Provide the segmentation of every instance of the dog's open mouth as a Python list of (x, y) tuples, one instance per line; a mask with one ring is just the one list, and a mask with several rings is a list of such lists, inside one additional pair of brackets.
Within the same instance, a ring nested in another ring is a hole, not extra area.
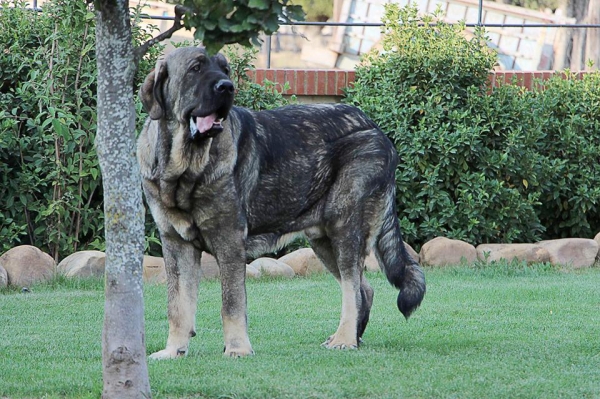
[(190, 121), (190, 133), (192, 138), (201, 137), (212, 137), (222, 131), (223, 127), (222, 123), (224, 118), (219, 118), (217, 113), (213, 113), (207, 116), (201, 117), (191, 116)]

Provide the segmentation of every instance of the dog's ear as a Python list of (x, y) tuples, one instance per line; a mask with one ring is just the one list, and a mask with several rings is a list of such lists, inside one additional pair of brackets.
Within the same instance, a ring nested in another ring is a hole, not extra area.
[(139, 94), (140, 98), (145, 109), (148, 112), (151, 119), (156, 120), (162, 118), (164, 114), (164, 102), (162, 86), (164, 81), (167, 76), (167, 69), (165, 63), (161, 61), (158, 61), (154, 70), (149, 73), (140, 89)]

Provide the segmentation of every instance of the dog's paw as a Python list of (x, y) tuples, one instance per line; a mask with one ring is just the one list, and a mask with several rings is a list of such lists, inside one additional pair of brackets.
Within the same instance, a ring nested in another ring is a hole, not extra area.
[(358, 342), (355, 340), (345, 340), (337, 339), (335, 335), (330, 336), (326, 341), (321, 344), (321, 346), (330, 349), (336, 349), (340, 350), (351, 349), (358, 349)]
[(358, 346), (354, 344), (350, 344), (340, 343), (338, 344), (328, 344), (324, 346), (324, 347), (328, 349), (339, 350), (354, 349), (358, 349)]
[(187, 352), (187, 350), (180, 349), (176, 350), (169, 349), (165, 349), (156, 352), (150, 355), (148, 359), (154, 360), (158, 360), (173, 359), (179, 357), (185, 356)]
[(250, 356), (254, 355), (254, 352), (251, 347), (247, 347), (241, 348), (240, 347), (234, 348), (227, 348), (227, 346), (224, 350), (224, 356), (226, 357), (237, 358), (243, 357)]

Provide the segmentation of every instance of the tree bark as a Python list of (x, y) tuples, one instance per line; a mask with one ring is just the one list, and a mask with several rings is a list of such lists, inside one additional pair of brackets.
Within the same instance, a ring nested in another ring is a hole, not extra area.
[[(587, 35), (585, 57), (586, 62), (585, 66), (585, 70), (598, 69), (600, 65), (600, 28), (589, 28), (587, 31)], [(586, 22), (589, 24), (600, 24), (600, 2), (596, 1), (589, 1), (587, 12)], [(589, 63), (591, 60), (591, 66)]]
[[(569, 66), (570, 62), (570, 55), (572, 51), (572, 47), (573, 29), (567, 28), (557, 28), (557, 32), (554, 47), (555, 51), (553, 63), (553, 69), (558, 70), (562, 70)], [(558, 9), (563, 17), (568, 18), (572, 17), (570, 0), (561, 0)]]
[[(573, 35), (573, 40), (570, 67), (571, 70), (578, 71), (584, 69), (585, 64), (586, 30), (582, 29), (575, 29)], [(576, 18), (576, 24), (585, 23), (589, 0), (570, 0), (572, 16)]]
[(144, 310), (142, 286), (142, 266), (144, 242), (144, 215), (141, 190), (141, 179), (135, 155), (135, 113), (132, 88), (136, 66), (133, 51), (128, 0), (97, 0), (95, 4), (96, 12), (96, 42), (98, 77), (98, 121), (96, 141), (97, 152), (103, 177), (106, 244), (105, 301), (105, 314), (102, 338), (103, 370), (103, 398), (146, 398), (151, 397), (146, 358), (144, 324)]

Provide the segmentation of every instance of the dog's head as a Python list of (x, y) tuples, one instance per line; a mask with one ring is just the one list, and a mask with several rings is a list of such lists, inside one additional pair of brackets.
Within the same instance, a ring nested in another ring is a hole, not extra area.
[(226, 119), (233, 103), (234, 86), (229, 77), (230, 68), (224, 56), (220, 54), (210, 57), (203, 48), (195, 47), (184, 47), (175, 50), (167, 55), (163, 60), (159, 60), (154, 70), (146, 78), (140, 90), (140, 97), (145, 109), (153, 120), (163, 119), (175, 120), (181, 125), (189, 129), (190, 139), (197, 140), (215, 136), (223, 130), (222, 121)]

